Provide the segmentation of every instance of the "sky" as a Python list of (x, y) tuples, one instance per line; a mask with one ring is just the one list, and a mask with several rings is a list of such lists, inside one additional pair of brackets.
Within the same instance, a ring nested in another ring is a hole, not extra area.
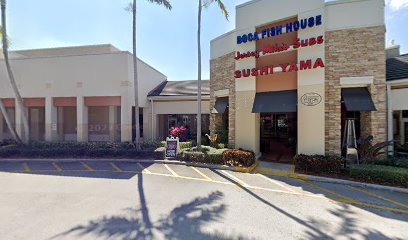
[[(10, 50), (16, 50), (102, 44), (110, 43), (122, 50), (132, 51), (132, 18), (130, 13), (124, 10), (131, 0), (38, 0), (34, 1), (26, 0), (8, 0), (7, 5), (7, 20), (8, 32), (11, 42)], [(198, 0), (170, 0), (174, 9), (170, 11), (159, 5), (153, 4), (146, 0), (137, 0), (137, 45), (138, 57), (160, 71), (167, 76), (169, 80), (192, 80), (197, 79), (197, 16)], [(202, 23), (202, 79), (209, 79), (210, 40), (216, 37), (234, 29), (235, 25), (235, 6), (248, 1), (249, 0), (223, 0), (230, 14), (229, 22), (227, 21), (215, 3), (208, 8), (203, 10)], [(386, 5), (385, 14), (386, 27), (387, 31), (386, 40), (387, 46), (392, 40), (401, 45), (401, 53), (408, 53), (408, 29), (406, 25), (408, 21), (408, 0), (385, 0)]]

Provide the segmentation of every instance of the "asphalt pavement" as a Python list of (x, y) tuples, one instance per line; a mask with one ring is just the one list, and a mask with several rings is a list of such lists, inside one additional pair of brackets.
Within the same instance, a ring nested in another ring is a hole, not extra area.
[(108, 161), (78, 161), (74, 162), (54, 161), (0, 161), (0, 239), (178, 239), (408, 239), (408, 194), (333, 184), (254, 174), (170, 164), (154, 164), (129, 162), (116, 160)]

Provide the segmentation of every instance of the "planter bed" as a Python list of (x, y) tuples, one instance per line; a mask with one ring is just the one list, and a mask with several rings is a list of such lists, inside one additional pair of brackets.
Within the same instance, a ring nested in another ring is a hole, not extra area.
[(139, 150), (131, 143), (60, 143), (38, 142), (26, 145), (8, 145), (0, 147), (0, 158), (121, 158), (156, 159), (162, 156), (154, 151), (154, 148), (149, 149), (147, 148)]

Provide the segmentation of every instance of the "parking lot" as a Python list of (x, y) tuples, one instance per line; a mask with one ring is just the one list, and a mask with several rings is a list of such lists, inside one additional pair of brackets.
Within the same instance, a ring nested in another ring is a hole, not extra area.
[[(82, 211), (86, 215), (78, 219), (87, 219), (91, 216), (107, 216), (105, 201), (101, 202), (99, 215), (91, 199), (96, 203), (105, 198), (112, 200), (108, 208), (130, 197), (135, 197), (133, 191), (138, 192), (138, 204), (130, 204), (143, 214), (141, 218), (137, 218), (144, 230), (148, 229), (155, 238), (167, 239), (166, 231), (154, 225), (167, 221), (171, 214), (163, 219), (161, 214), (155, 215), (159, 222), (146, 225), (146, 217), (142, 212), (149, 206), (150, 212), (162, 213), (169, 210), (167, 204), (175, 207), (171, 213), (186, 200), (199, 199), (200, 194), (216, 198), (213, 194), (225, 196), (234, 195), (233, 199), (221, 201), (222, 205), (230, 202), (227, 216), (250, 215), (255, 226), (240, 228), (232, 227), (229, 231), (237, 230), (245, 238), (267, 239), (268, 233), (277, 233), (296, 234), (286, 239), (293, 239), (298, 237), (314, 238), (321, 235), (322, 239), (330, 239), (330, 232), (337, 227), (331, 225), (340, 220), (352, 225), (356, 228), (361, 224), (366, 228), (376, 232), (378, 239), (404, 239), (408, 236), (405, 230), (408, 225), (408, 194), (335, 184), (323, 183), (280, 177), (272, 177), (259, 174), (240, 173), (236, 172), (171, 164), (129, 162), (116, 160), (112, 161), (37, 161), (0, 161), (0, 179), (2, 187), (0, 191), (0, 209), (7, 214), (21, 213), (25, 221), (37, 216), (30, 216), (38, 210), (32, 209), (43, 198), (54, 198), (54, 195), (67, 197), (60, 200), (67, 207), (58, 206), (59, 211), (67, 211), (78, 203), (71, 199), (73, 193), (87, 196), (80, 200), (74, 195), (76, 200), (81, 202), (91, 196), (90, 202), (84, 203)], [(57, 211), (47, 214), (48, 210), (42, 216), (45, 225), (49, 227), (51, 231), (40, 230), (33, 235), (41, 239), (51, 236), (57, 239), (82, 236), (85, 240), (103, 237), (123, 239), (123, 234), (131, 233), (118, 231), (113, 233), (104, 231), (95, 233), (96, 229), (90, 228), (84, 233), (82, 228), (67, 232), (62, 226), (71, 227), (77, 218), (70, 215), (71, 221), (63, 224), (50, 225), (45, 223), (60, 215)], [(18, 239), (29, 235), (29, 226), (39, 226), (31, 221), (22, 232), (16, 224), (20, 218), (13, 218), (14, 221), (0, 220), (0, 235)], [(286, 208), (293, 211), (289, 218), (302, 226), (293, 228), (292, 223), (283, 227), (283, 232), (277, 232), (276, 212), (284, 217), (287, 222), (288, 214), (279, 208)], [(230, 222), (229, 217), (222, 221), (218, 220), (211, 224), (208, 232), (201, 230), (208, 234), (216, 234), (217, 239), (239, 239), (231, 233), (218, 235), (221, 228), (215, 226), (224, 222)], [(269, 222), (271, 232), (255, 228), (264, 221)], [(262, 216), (262, 206), (275, 211), (275, 215)], [(314, 221), (297, 220), (309, 215), (314, 216)], [(306, 226), (314, 235), (307, 235), (301, 230)], [(115, 222), (112, 229), (125, 227), (119, 222)], [(343, 219), (343, 214), (354, 215), (348, 219)], [(207, 223), (214, 221), (212, 218), (201, 220)], [(230, 209), (233, 205), (240, 209), (241, 214), (235, 209)], [(190, 234), (197, 234), (196, 230), (189, 229)], [(315, 227), (319, 221), (323, 221), (321, 227)], [(367, 236), (365, 232), (361, 232), (359, 236)], [(332, 220), (327, 214), (336, 216)], [(39, 208), (50, 207), (40, 204)], [(102, 197), (96, 201), (95, 195)], [(34, 206), (29, 206), (30, 198)], [(253, 210), (253, 213), (241, 213)], [(351, 230), (348, 234), (357, 234)], [(108, 211), (110, 215), (117, 213)], [(156, 204), (157, 209), (151, 209)], [(202, 208), (200, 218), (204, 213)], [(343, 232), (348, 229), (338, 229)], [(327, 233), (320, 228), (327, 229)], [(121, 188), (125, 181), (126, 186)], [(54, 205), (58, 202), (51, 201)]]

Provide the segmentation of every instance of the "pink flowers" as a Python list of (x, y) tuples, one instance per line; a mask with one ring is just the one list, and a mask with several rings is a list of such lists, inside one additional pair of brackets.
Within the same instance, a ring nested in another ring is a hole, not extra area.
[(172, 127), (170, 130), (170, 135), (173, 137), (179, 137), (181, 141), (184, 141), (186, 137), (185, 134), (187, 130), (184, 126), (179, 126), (181, 127)]

